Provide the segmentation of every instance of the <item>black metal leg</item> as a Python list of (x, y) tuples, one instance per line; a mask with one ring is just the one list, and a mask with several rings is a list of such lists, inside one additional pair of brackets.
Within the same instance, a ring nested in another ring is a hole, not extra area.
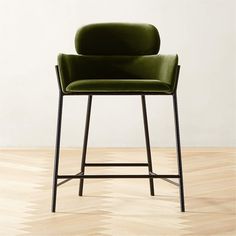
[[(91, 110), (92, 99), (92, 95), (90, 95), (88, 96), (87, 111), (86, 120), (84, 136), (83, 149), (82, 153), (81, 168), (81, 172), (82, 176), (84, 174), (86, 158), (87, 146), (88, 136), (89, 126)], [(83, 189), (84, 179), (80, 179), (79, 194), (79, 196), (82, 196), (83, 192)]]
[[(149, 174), (153, 174), (151, 173), (153, 172), (152, 167), (151, 153), (149, 137), (148, 125), (147, 116), (146, 105), (145, 96), (143, 95), (141, 95), (142, 101), (143, 118), (144, 124), (145, 137), (146, 143), (146, 147), (148, 163)], [(149, 178), (150, 186), (150, 192), (151, 196), (154, 196), (154, 187), (153, 178)]]
[(59, 162), (60, 146), (61, 128), (62, 113), (63, 103), (63, 97), (61, 93), (60, 92), (59, 97), (58, 111), (57, 126), (56, 142), (55, 153), (54, 166), (53, 183), (52, 200), (51, 212), (55, 212), (56, 208), (57, 187), (58, 171)]
[(181, 151), (180, 139), (179, 128), (178, 111), (177, 100), (177, 96), (175, 92), (173, 95), (173, 103), (174, 111), (175, 123), (176, 141), (177, 153), (178, 163), (179, 181), (179, 187), (180, 197), (181, 211), (184, 212), (185, 212), (184, 194), (183, 177), (182, 168)]

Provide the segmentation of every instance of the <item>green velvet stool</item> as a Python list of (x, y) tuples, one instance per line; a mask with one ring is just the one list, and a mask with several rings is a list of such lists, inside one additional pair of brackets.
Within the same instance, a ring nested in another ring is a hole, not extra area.
[[(82, 196), (84, 179), (87, 178), (148, 178), (150, 185), (150, 194), (154, 196), (154, 187), (153, 180), (156, 178), (161, 178), (179, 186), (181, 211), (185, 212), (181, 151), (178, 118), (177, 97), (176, 92), (179, 72), (178, 55), (159, 55), (160, 39), (158, 31), (153, 25), (145, 24), (108, 23), (86, 25), (77, 31), (75, 39), (75, 47), (78, 55), (59, 54), (58, 59), (58, 65), (56, 65), (56, 70), (59, 87), (59, 100), (56, 143), (52, 200), (52, 212), (55, 212), (56, 208), (57, 187), (62, 184), (74, 178), (80, 179), (79, 195)], [(90, 116), (93, 95), (137, 95), (141, 97), (143, 113), (145, 135), (146, 141), (147, 163), (86, 163), (86, 156)], [(175, 124), (178, 168), (178, 174), (174, 175), (159, 175), (153, 172), (152, 166), (147, 117), (145, 95), (169, 95), (173, 97), (173, 101)], [(88, 100), (86, 121), (81, 164), (81, 171), (75, 175), (59, 175), (58, 172), (60, 147), (61, 125), (61, 121), (63, 102), (63, 97), (72, 95), (88, 95)], [(147, 166), (149, 175), (85, 175), (85, 168), (91, 166), (132, 166), (136, 167), (143, 166)], [(178, 184), (171, 180), (173, 178), (180, 179)], [(58, 179), (64, 179), (59, 184)]]

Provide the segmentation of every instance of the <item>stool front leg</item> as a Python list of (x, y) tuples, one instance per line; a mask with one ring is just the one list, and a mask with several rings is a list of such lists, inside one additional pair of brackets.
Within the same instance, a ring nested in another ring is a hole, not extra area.
[[(147, 115), (146, 106), (145, 95), (141, 95), (142, 103), (143, 116), (144, 126), (145, 135), (146, 145), (146, 150), (147, 154), (148, 164), (149, 175), (151, 175), (153, 172), (152, 166), (151, 153), (150, 142), (149, 137), (148, 124)], [(151, 196), (154, 196), (154, 183), (153, 178), (149, 178), (150, 186), (150, 192)]]
[(179, 181), (179, 185), (180, 199), (181, 211), (184, 212), (185, 212), (184, 192), (183, 179), (182, 163), (181, 152), (180, 137), (179, 126), (178, 111), (177, 100), (177, 96), (176, 91), (173, 95), (173, 106), (174, 110), (175, 126), (176, 139), (177, 157), (178, 163)]
[(56, 205), (57, 189), (58, 171), (59, 163), (60, 147), (61, 129), (62, 114), (63, 102), (63, 96), (60, 91), (59, 97), (58, 110), (57, 126), (56, 137), (55, 155), (54, 164), (53, 185), (52, 194), (52, 202), (51, 211), (54, 212), (56, 211)]
[[(88, 96), (87, 109), (86, 120), (84, 136), (83, 147), (82, 155), (81, 166), (81, 174), (84, 175), (86, 160), (87, 147), (88, 137), (89, 128), (90, 118), (91, 111), (92, 99), (92, 95), (90, 95)], [(79, 196), (82, 196), (83, 194), (83, 189), (84, 179), (80, 179), (79, 192)]]

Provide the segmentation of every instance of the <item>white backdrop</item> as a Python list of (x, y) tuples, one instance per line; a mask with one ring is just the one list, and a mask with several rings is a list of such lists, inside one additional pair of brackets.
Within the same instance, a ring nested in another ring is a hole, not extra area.
[[(0, 0), (0, 147), (49, 147), (54, 145), (56, 125), (58, 91), (54, 67), (58, 53), (75, 53), (74, 46), (74, 36), (77, 28), (85, 24), (97, 22), (145, 22), (154, 24), (159, 30), (162, 42), (160, 54), (179, 53), (181, 68), (178, 92), (182, 146), (236, 146), (236, 115), (235, 111), (236, 93), (236, 5), (234, 0), (104, 0), (12, 0)], [(140, 97), (102, 97), (95, 97), (93, 102), (89, 146), (144, 146), (144, 137)], [(149, 119), (149, 126), (152, 146), (174, 146), (174, 132), (172, 104), (171, 97), (149, 96), (147, 100)], [(62, 145), (68, 147), (82, 145), (86, 106), (86, 97), (65, 98), (65, 114), (63, 118)]]

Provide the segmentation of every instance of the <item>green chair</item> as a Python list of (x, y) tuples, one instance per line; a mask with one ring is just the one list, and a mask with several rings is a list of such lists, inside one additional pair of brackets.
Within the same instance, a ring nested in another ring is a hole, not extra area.
[[(153, 25), (145, 24), (111, 23), (101, 23), (99, 24), (91, 24), (83, 27), (77, 31), (75, 39), (75, 47), (78, 55), (59, 54), (58, 59), (58, 65), (56, 65), (56, 70), (59, 87), (59, 101), (56, 142), (53, 183), (52, 204), (52, 212), (55, 212), (56, 208), (57, 187), (62, 184), (67, 182), (72, 179), (80, 179), (79, 195), (82, 196), (84, 179), (87, 178), (148, 178), (150, 183), (150, 192), (153, 197), (154, 193), (154, 187), (153, 180), (156, 178), (161, 178), (179, 186), (181, 211), (185, 212), (183, 181), (178, 115), (177, 100), (177, 95), (176, 93), (180, 66), (178, 64), (178, 55), (159, 55), (160, 39), (158, 31)], [(145, 135), (146, 141), (147, 163), (86, 163), (86, 156), (90, 116), (93, 95), (137, 95), (141, 97), (143, 113)], [(145, 96), (147, 95), (169, 95), (173, 97), (178, 167), (178, 174), (172, 175), (159, 175), (153, 172), (152, 166)], [(72, 95), (87, 95), (88, 99), (86, 120), (81, 165), (81, 171), (75, 175), (59, 175), (58, 172), (60, 147), (61, 125), (61, 121), (63, 102), (63, 97)], [(85, 167), (92, 166), (110, 166), (114, 167), (119, 166), (147, 166), (149, 174), (145, 175), (85, 175)], [(179, 185), (168, 178), (175, 178), (179, 179)], [(64, 179), (62, 182), (58, 183), (58, 179)]]

